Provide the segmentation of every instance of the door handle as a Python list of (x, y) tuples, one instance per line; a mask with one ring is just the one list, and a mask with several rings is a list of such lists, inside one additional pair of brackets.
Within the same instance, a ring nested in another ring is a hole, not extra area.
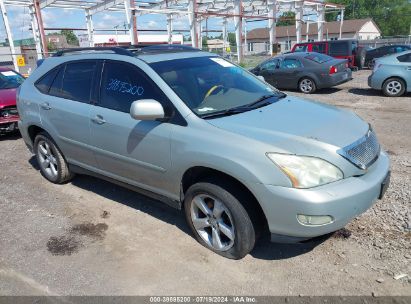
[(410, 71), (411, 71), (411, 66), (407, 67), (407, 70)]
[(95, 117), (91, 119), (92, 122), (96, 124), (101, 125), (105, 123), (106, 123), (106, 122), (102, 116), (100, 115), (96, 115)]
[(40, 105), (43, 110), (50, 110), (51, 108), (48, 102), (45, 102)]

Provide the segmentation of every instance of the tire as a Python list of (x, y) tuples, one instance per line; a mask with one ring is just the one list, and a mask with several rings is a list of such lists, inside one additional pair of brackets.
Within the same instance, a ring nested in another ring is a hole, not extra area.
[(390, 78), (385, 81), (382, 89), (385, 96), (392, 97), (397, 97), (402, 96), (405, 92), (405, 84), (403, 80), (398, 78)]
[(70, 172), (68, 165), (62, 153), (52, 139), (48, 134), (44, 132), (40, 132), (35, 138), (34, 145), (34, 149), (37, 161), (39, 165), (41, 173), (46, 179), (53, 183), (57, 184), (61, 184), (66, 182), (73, 178), (74, 174)]
[(367, 67), (368, 65), (368, 69), (373, 70), (374, 66), (374, 62), (375, 61), (371, 60), (369, 62), (368, 60)]
[(357, 52), (355, 58), (355, 65), (359, 68), (357, 69), (362, 69), (366, 66), (365, 65), (366, 49), (362, 47), (358, 47), (357, 50)]
[(304, 77), (299, 81), (298, 86), (299, 91), (305, 94), (310, 94), (314, 93), (317, 89), (314, 80), (308, 77)]
[(187, 222), (199, 243), (216, 253), (224, 257), (232, 259), (240, 259), (247, 255), (254, 247), (256, 239), (256, 233), (251, 219), (248, 213), (235, 194), (225, 189), (231, 187), (222, 187), (211, 181), (200, 182), (193, 185), (187, 190), (184, 201), (184, 209)]

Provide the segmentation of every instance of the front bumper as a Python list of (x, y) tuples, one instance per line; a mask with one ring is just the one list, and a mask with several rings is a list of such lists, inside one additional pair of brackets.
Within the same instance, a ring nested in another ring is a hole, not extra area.
[[(269, 229), (275, 239), (283, 237), (289, 237), (299, 240), (310, 238), (326, 234), (342, 228), (353, 218), (366, 211), (379, 198), (381, 191), (381, 186), (389, 171), (389, 160), (387, 155), (382, 151), (377, 161), (369, 168), (367, 173), (361, 176), (355, 177), (351, 177), (329, 184), (309, 189), (299, 189), (260, 184), (255, 184), (253, 190), (256, 195), (267, 218)], [(297, 219), (297, 214), (312, 215), (327, 215), (332, 216), (334, 220), (331, 223), (320, 226), (307, 226), (300, 223)]]
[(0, 133), (4, 133), (13, 132), (17, 130), (18, 130), (18, 123), (19, 117), (11, 116), (13, 117), (0, 118)]

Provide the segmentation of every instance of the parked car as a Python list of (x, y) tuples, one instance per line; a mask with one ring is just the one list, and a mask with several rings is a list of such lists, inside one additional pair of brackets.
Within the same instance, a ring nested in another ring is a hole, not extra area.
[(373, 88), (378, 90), (382, 90), (385, 96), (395, 97), (403, 95), (406, 92), (411, 92), (411, 51), (408, 51), (396, 54), (377, 59), (372, 74), (368, 78), (368, 85)]
[(316, 53), (307, 53), (292, 53), (278, 56), (268, 59), (249, 71), (256, 75), (263, 76), (266, 81), (277, 88), (284, 89), (298, 89), (302, 92), (307, 94), (314, 93), (317, 89), (328, 88), (344, 83), (352, 79), (352, 73), (348, 66), (347, 60), (343, 59), (335, 59), (327, 55)]
[(292, 52), (316, 52), (329, 55), (335, 58), (343, 59), (347, 59), (350, 68), (355, 68), (362, 69), (365, 65), (366, 48), (360, 46), (357, 40), (348, 39), (346, 40), (333, 40), (327, 41), (307, 42), (295, 44), (292, 49)]
[(389, 45), (387, 46), (383, 46), (378, 48), (367, 50), (365, 58), (365, 64), (369, 69), (373, 69), (375, 60), (378, 58), (385, 56), (402, 52), (409, 50), (411, 50), (411, 46), (403, 45)]
[(20, 130), (27, 146), (35, 153), (41, 172), (46, 179), (54, 183), (66, 183), (77, 173), (94, 175), (154, 197), (184, 211), (188, 223), (198, 241), (206, 247), (227, 258), (240, 259), (251, 251), (259, 235), (270, 232), (273, 241), (299, 241), (332, 232), (343, 227), (354, 217), (368, 209), (377, 199), (382, 197), (389, 183), (389, 158), (381, 149), (375, 133), (368, 124), (353, 113), (327, 105), (310, 102), (280, 92), (251, 73), (214, 54), (187, 47), (173, 46), (156, 46), (133, 51), (117, 48), (105, 48), (85, 53), (76, 52), (46, 59), (20, 87), (17, 103), (20, 115)]
[(11, 132), (17, 130), (19, 117), (16, 106), (16, 91), (19, 86), (23, 83), (24, 77), (15, 71), (11, 69), (3, 67), (0, 67), (0, 134)]

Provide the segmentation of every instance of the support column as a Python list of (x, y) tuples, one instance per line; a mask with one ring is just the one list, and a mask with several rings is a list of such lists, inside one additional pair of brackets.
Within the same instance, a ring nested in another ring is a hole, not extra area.
[(190, 29), (192, 44), (192, 45), (194, 48), (198, 48), (198, 36), (197, 31), (198, 25), (197, 27), (196, 9), (197, 9), (196, 0), (189, 0), (188, 5), (188, 14)]
[(173, 44), (172, 33), (173, 30), (172, 29), (173, 15), (172, 14), (168, 14), (167, 19), (167, 28), (168, 40), (168, 44)]
[(308, 20), (306, 22), (306, 42), (310, 41), (309, 40), (309, 29), (310, 21), (308, 17)]
[(223, 36), (223, 55), (225, 55), (227, 51), (226, 50), (228, 46), (227, 41), (227, 20), (225, 17), (223, 20), (223, 34), (222, 32)]
[(89, 9), (86, 9), (85, 12), (86, 16), (86, 20), (88, 37), (89, 45), (90, 47), (94, 47), (94, 28), (93, 23), (92, 16), (89, 11)]
[(34, 0), (34, 6), (37, 23), (39, 30), (40, 37), (42, 48), (42, 50), (44, 57), (48, 57), (48, 45), (47, 40), (45, 34), (44, 28), (41, 11), (40, 5), (40, 1), (38, 0)]
[(339, 39), (342, 39), (342, 30), (344, 19), (344, 9), (341, 10), (340, 19), (340, 24), (339, 35)]
[(124, 3), (125, 12), (126, 16), (126, 22), (130, 38), (131, 44), (131, 45), (135, 45), (136, 43), (135, 37), (133, 31), (133, 22), (132, 20), (133, 14), (132, 14), (130, 2), (134, 0), (125, 0)]
[(202, 19), (198, 20), (197, 24), (198, 28), (197, 30), (198, 36), (198, 48), (201, 49), (202, 49), (202, 20), (200, 20)]
[(301, 43), (302, 41), (302, 28), (303, 10), (303, 2), (301, 1), (295, 3), (296, 15), (296, 35), (297, 43)]
[(10, 28), (7, 14), (6, 9), (4, 2), (4, 0), (0, 0), (0, 8), (7, 36), (9, 44), (10, 52), (11, 54), (14, 67), (14, 69), (18, 72), (19, 72), (19, 68), (17, 64), (17, 58), (15, 52), (14, 43), (12, 35)]
[(234, 0), (234, 12), (235, 18), (234, 16), (235, 27), (236, 39), (237, 51), (238, 63), (241, 63), (243, 59), (243, 53), (242, 32), (242, 0)]
[(43, 57), (41, 49), (41, 44), (39, 31), (38, 26), (35, 15), (35, 10), (33, 5), (30, 5), (29, 7), (29, 11), (31, 23), (32, 32), (35, 43), (37, 56), (37, 60), (42, 59)]
[(132, 31), (134, 44), (136, 45), (138, 44), (138, 40), (137, 23), (137, 12), (134, 0), (130, 0), (131, 15), (132, 23)]
[(268, 9), (269, 25), (269, 40), (270, 46), (269, 51), (270, 49), (270, 55), (273, 56), (274, 54), (274, 46), (277, 42), (276, 35), (276, 19), (277, 9), (276, 0), (270, 0), (268, 3)]
[(317, 21), (318, 37), (318, 41), (322, 41), (323, 39), (323, 34), (325, 15), (325, 9), (323, 5), (319, 5), (317, 8)]

